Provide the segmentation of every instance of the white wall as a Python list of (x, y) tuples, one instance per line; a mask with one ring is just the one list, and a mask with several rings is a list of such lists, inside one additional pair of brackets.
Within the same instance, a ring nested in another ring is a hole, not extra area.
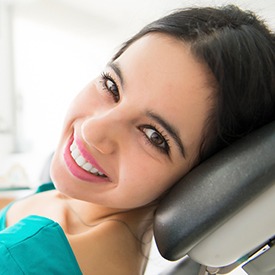
[(13, 72), (12, 37), (11, 33), (12, 23), (12, 14), (11, 10), (8, 6), (4, 6), (2, 2), (0, 2), (0, 96), (0, 151), (0, 155), (11, 151), (13, 147), (13, 134), (15, 129), (14, 126), (14, 77)]

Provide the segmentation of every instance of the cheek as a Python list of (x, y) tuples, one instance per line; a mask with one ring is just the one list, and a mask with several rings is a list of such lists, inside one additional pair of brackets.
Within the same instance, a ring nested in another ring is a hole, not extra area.
[[(67, 174), (65, 173), (64, 172), (64, 167), (62, 167), (61, 162), (59, 158), (60, 154), (60, 148), (57, 148), (53, 157), (50, 168), (50, 175), (53, 182), (57, 185), (64, 180), (63, 176)], [(58, 188), (59, 190), (59, 186), (55, 186)]]
[(182, 170), (178, 168), (178, 171), (172, 171), (166, 167), (162, 165), (150, 166), (150, 163), (146, 163), (145, 161), (145, 165), (134, 165), (135, 169), (131, 169), (131, 167), (122, 175), (120, 184), (128, 191), (119, 193), (121, 194), (128, 194), (128, 199), (133, 205), (133, 207), (138, 207), (149, 203), (155, 200), (165, 193), (183, 174)]
[(88, 109), (88, 106), (90, 106), (94, 104), (93, 100), (92, 91), (85, 89), (79, 93), (71, 103), (68, 110), (67, 115), (67, 117), (72, 117), (81, 115), (87, 113)]
[(71, 103), (69, 107), (69, 109), (67, 113), (67, 117), (75, 117), (91, 115), (101, 112), (107, 108), (109, 108), (109, 98), (106, 92), (102, 88), (102, 86), (97, 79), (92, 82), (79, 93)]

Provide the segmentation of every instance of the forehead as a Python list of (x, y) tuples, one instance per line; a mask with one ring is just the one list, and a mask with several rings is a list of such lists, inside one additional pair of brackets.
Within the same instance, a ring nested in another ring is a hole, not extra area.
[[(196, 59), (191, 51), (189, 44), (166, 34), (156, 33), (151, 33), (142, 37), (129, 46), (126, 50), (117, 60), (130, 77), (132, 73), (137, 73), (139, 77), (142, 77), (143, 83), (146, 89), (146, 86), (152, 83), (160, 88), (168, 86), (175, 87), (182, 86), (180, 93), (182, 93), (191, 89), (194, 91), (209, 89), (213, 80), (210, 72), (206, 65), (203, 64)], [(155, 80), (159, 80), (156, 83)]]
[(179, 40), (164, 34), (152, 33), (141, 38), (132, 44), (116, 61), (119, 65), (124, 76), (125, 83), (125, 89), (132, 92), (138, 96), (138, 102), (145, 107), (153, 109), (154, 112), (159, 113), (179, 129), (179, 133), (187, 147), (196, 144), (198, 145), (205, 119), (208, 113), (210, 103), (208, 99), (212, 93), (209, 83), (211, 78), (206, 66), (198, 62), (191, 52), (189, 45)]

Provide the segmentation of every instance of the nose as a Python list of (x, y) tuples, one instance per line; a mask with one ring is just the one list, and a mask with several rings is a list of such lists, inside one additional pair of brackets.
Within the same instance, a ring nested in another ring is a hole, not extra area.
[(119, 148), (121, 143), (127, 138), (127, 118), (118, 112), (120, 110), (113, 110), (108, 112), (102, 113), (98, 115), (94, 115), (87, 117), (81, 126), (81, 133), (83, 138), (87, 145), (95, 148), (103, 154), (111, 154), (115, 152)]

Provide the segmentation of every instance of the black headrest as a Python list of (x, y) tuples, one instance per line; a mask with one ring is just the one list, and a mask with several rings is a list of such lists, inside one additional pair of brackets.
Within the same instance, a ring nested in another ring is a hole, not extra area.
[(256, 196), (275, 182), (268, 180), (263, 180), (271, 174), (275, 177), (275, 122), (270, 124), (256, 131), (227, 148), (223, 150), (204, 162), (194, 169), (178, 182), (160, 204), (155, 216), (154, 229), (155, 239), (159, 250), (163, 257), (170, 260), (175, 260), (179, 259), (185, 255), (197, 244), (242, 208)]

